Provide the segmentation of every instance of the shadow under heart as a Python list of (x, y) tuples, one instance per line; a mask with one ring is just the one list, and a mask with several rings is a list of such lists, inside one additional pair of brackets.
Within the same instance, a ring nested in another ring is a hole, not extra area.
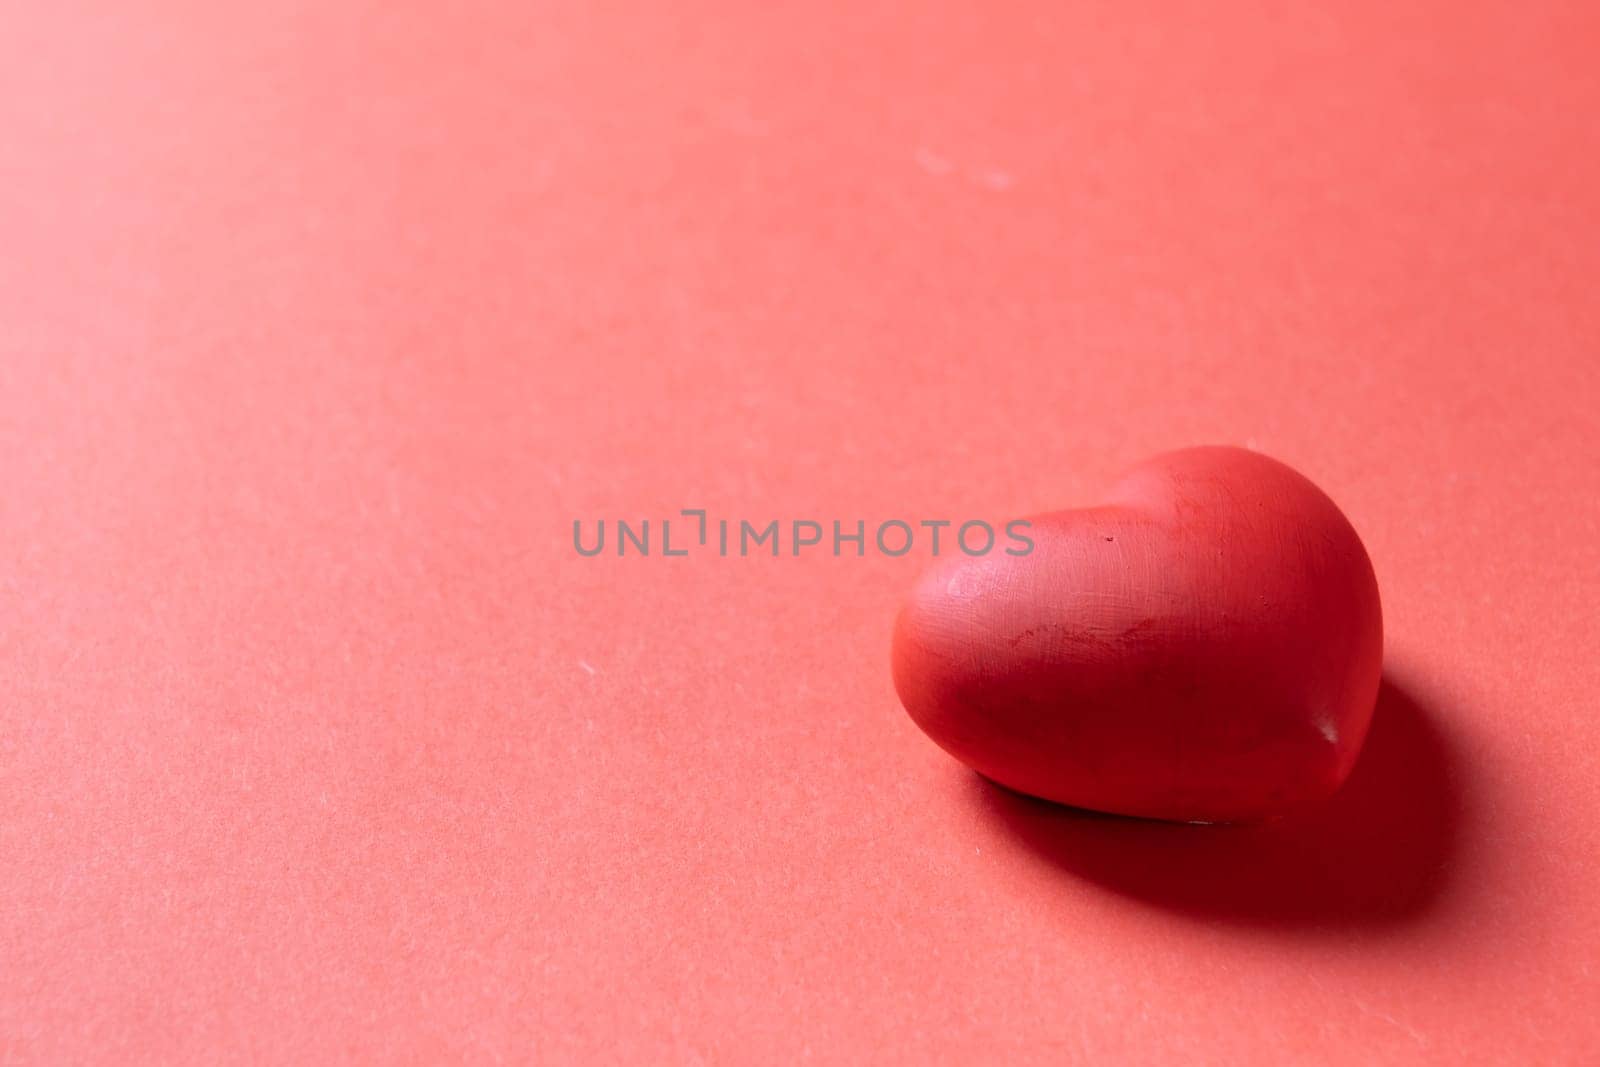
[(1064, 872), (1179, 913), (1273, 925), (1399, 923), (1420, 916), (1435, 902), (1448, 879), (1467, 813), (1460, 771), (1435, 716), (1385, 677), (1366, 744), (1350, 779), (1325, 805), (1261, 824), (1202, 826), (1171, 823), (1086, 812), (1018, 794), (974, 775), (971, 779), (977, 805), (996, 825)]

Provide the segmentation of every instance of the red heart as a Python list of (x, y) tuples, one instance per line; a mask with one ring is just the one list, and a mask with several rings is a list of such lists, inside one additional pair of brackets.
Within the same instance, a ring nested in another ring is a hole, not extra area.
[(911, 593), (895, 627), (893, 661), (896, 689), (913, 719), (939, 745), (982, 775), (1020, 792), (1099, 811), (1184, 821), (1237, 821), (1270, 816), (1331, 794), (1347, 777), (1360, 751), (1375, 703), (1382, 661), (1382, 615), (1374, 571), (1357, 534), (1333, 502), (1303, 476), (1275, 460), (1241, 449), (1207, 446), (1160, 455), (1128, 472), (1099, 507), (1053, 513), (1032, 519), (1033, 550), (1027, 555), (954, 556), (931, 568)]

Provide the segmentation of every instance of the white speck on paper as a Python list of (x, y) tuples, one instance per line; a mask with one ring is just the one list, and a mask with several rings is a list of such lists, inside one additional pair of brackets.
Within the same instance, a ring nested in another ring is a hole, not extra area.
[(1359, 999), (1354, 999), (1353, 1003), (1364, 1014), (1381, 1020), (1388, 1023), (1409, 1035), (1419, 1045), (1425, 1047), (1429, 1044), (1427, 1037), (1422, 1032), (1387, 1013), (1375, 1009)]
[(585, 672), (591, 676), (598, 674), (595, 668), (587, 662), (579, 659), (578, 664)]

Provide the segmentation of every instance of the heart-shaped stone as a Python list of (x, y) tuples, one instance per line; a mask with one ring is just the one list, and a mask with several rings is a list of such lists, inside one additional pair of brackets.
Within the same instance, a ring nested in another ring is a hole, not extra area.
[(1333, 502), (1306, 478), (1276, 460), (1242, 449), (1207, 446), (1160, 455), (1127, 472), (1100, 506), (1032, 518), (1033, 551), (1026, 555), (953, 556), (932, 568), (911, 592), (895, 627), (893, 658), (895, 686), (912, 719), (939, 745), (981, 774), (1015, 790), (1075, 806), (1120, 814), (1199, 822), (1252, 820), (1329, 796), (1347, 777), (1360, 751), (1375, 703), (1383, 657), (1381, 611), (1374, 571), (1358, 535)]

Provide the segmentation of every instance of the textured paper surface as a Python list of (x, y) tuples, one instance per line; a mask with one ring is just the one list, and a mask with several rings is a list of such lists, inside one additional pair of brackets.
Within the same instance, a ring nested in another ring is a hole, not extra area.
[[(24, 1062), (392, 1059), (911, 1062), (996, 1056), (1044, 1062), (1573, 1062), (1600, 1044), (1596, 647), (1600, 640), (1600, 302), (1600, 29), (1590, 4), (1229, 6), (686, 4), (10, 5), (0, 53), (0, 1057)], [(659, 517), (686, 506), (748, 519), (999, 517), (1085, 503), (1124, 465), (1171, 446), (1249, 443), (1298, 467), (1335, 497), (1367, 541), (1385, 597), (1388, 687), (1350, 792), (1306, 823), (1263, 831), (1192, 831), (1071, 817), (993, 792), (938, 751), (896, 705), (886, 659), (893, 610), (925, 559), (579, 559), (572, 520)]]

